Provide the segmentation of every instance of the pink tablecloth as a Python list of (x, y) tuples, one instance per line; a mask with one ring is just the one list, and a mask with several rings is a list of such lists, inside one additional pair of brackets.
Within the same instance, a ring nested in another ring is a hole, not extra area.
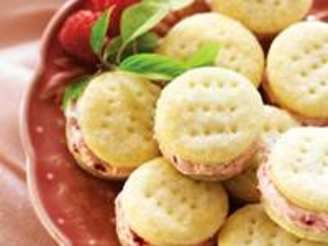
[(28, 85), (33, 72), (34, 67), (38, 58), (39, 37), (45, 25), (55, 10), (63, 0), (1, 0), (0, 5), (1, 10), (0, 21), (0, 110), (0, 213), (0, 245), (13, 246), (50, 246), (55, 244), (37, 220), (29, 200), (26, 184), (24, 155), (20, 144), (18, 126), (19, 105), (22, 98), (22, 95)]

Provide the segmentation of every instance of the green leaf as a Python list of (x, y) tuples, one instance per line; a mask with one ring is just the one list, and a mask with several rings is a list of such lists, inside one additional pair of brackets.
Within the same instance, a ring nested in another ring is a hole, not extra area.
[[(153, 52), (154, 50), (157, 46), (159, 41), (159, 37), (154, 33), (149, 32), (145, 34), (139, 38), (134, 42), (133, 42), (128, 45), (123, 53), (121, 58), (123, 59), (131, 55), (136, 53), (135, 51), (143, 53), (147, 52)], [(122, 38), (119, 36), (111, 40), (110, 44), (106, 49), (105, 61), (106, 60), (107, 60), (114, 64), (117, 63), (117, 59), (116, 59), (121, 46), (122, 46), (123, 42)]]
[(127, 58), (120, 64), (119, 68), (125, 71), (131, 72), (150, 79), (159, 80), (170, 80), (178, 76), (187, 71), (187, 67), (183, 63), (176, 60), (168, 57), (155, 54), (139, 54)]
[(158, 3), (156, 1), (152, 2), (143, 2), (139, 4), (133, 5), (124, 11), (122, 18), (121, 32), (123, 41), (123, 46), (125, 46), (129, 43), (141, 36), (149, 31), (164, 19), (169, 12), (169, 8), (167, 4)]
[(119, 66), (120, 70), (128, 71), (153, 80), (171, 80), (187, 71), (189, 69), (203, 66), (207, 66), (213, 64), (217, 56), (221, 46), (217, 43), (209, 42), (203, 45), (200, 49), (189, 58), (186, 62), (182, 62), (169, 57), (156, 54), (139, 54), (129, 57), (122, 62)]
[(171, 8), (173, 10), (179, 10), (184, 8), (190, 5), (195, 1), (193, 0), (170, 0), (167, 2), (170, 2)]
[(157, 47), (159, 42), (159, 38), (157, 34), (150, 32), (145, 34), (144, 35), (137, 39), (137, 48), (138, 52), (145, 53), (154, 51)]
[(121, 32), (123, 43), (118, 53), (118, 61), (120, 61), (128, 45), (139, 37), (145, 34), (157, 25), (173, 10), (177, 10), (182, 8), (192, 3), (194, 0), (143, 0), (141, 3), (133, 5), (125, 10), (123, 13), (121, 27)]
[(199, 50), (194, 53), (190, 58), (185, 61), (187, 66), (191, 68), (213, 65), (215, 61), (215, 60), (218, 56), (220, 50), (222, 46), (219, 43), (215, 42), (209, 42), (202, 45)]
[(62, 102), (62, 109), (65, 110), (71, 101), (77, 100), (82, 94), (88, 84), (90, 80), (91, 76), (87, 75), (79, 78), (72, 82), (65, 90)]
[(182, 9), (190, 5), (195, 1), (193, 0), (144, 0), (144, 2), (156, 2), (158, 4), (165, 4), (169, 5), (171, 11), (172, 9), (173, 11)]
[(106, 48), (105, 53), (105, 60), (107, 60), (113, 63), (117, 62), (116, 61), (116, 58), (117, 54), (119, 51), (123, 43), (121, 36), (117, 36), (111, 40), (109, 44)]
[(90, 42), (93, 52), (99, 57), (100, 57), (105, 43), (110, 22), (110, 18), (113, 8), (111, 8), (107, 10), (97, 19), (96, 23), (93, 26), (91, 32)]

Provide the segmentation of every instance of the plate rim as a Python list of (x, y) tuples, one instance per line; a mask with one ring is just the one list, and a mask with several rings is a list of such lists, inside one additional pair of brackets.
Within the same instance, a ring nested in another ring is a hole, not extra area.
[(69, 0), (60, 7), (48, 23), (42, 35), (41, 40), (40, 51), (37, 65), (33, 76), (23, 96), (23, 98), (20, 104), (19, 115), (19, 134), (25, 156), (28, 195), (30, 199), (33, 209), (42, 225), (57, 244), (62, 245), (72, 245), (72, 243), (51, 219), (47, 213), (45, 208), (41, 201), (39, 192), (36, 183), (37, 182), (35, 172), (36, 168), (35, 153), (31, 139), (31, 136), (29, 120), (29, 111), (33, 92), (37, 84), (38, 84), (45, 69), (46, 57), (50, 43), (59, 25), (69, 12), (73, 10), (80, 2), (82, 0)]

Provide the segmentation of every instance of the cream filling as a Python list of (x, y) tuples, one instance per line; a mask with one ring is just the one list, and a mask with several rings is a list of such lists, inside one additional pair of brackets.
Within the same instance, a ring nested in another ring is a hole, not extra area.
[(262, 194), (263, 199), (270, 202), (270, 203), (276, 210), (280, 212), (283, 217), (297, 226), (303, 229), (312, 231), (318, 233), (328, 232), (328, 213), (311, 211), (297, 206), (289, 201), (280, 193), (272, 182), (268, 174), (269, 168), (267, 164), (263, 164), (259, 169), (258, 174), (259, 184), (259, 188)]
[(247, 169), (249, 164), (250, 164), (249, 160), (253, 157), (260, 147), (260, 143), (255, 143), (250, 146), (246, 151), (234, 160), (230, 162), (221, 164), (213, 165), (208, 165), (194, 162), (186, 160), (181, 158), (177, 155), (170, 154), (163, 151), (164, 156), (170, 160), (176, 167), (179, 171), (186, 175), (192, 176), (195, 178), (207, 180), (226, 180), (240, 174)]

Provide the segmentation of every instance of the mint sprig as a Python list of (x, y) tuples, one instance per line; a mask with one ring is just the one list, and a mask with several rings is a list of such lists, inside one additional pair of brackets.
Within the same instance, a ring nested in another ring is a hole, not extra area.
[(190, 69), (205, 66), (209, 66), (214, 64), (215, 60), (218, 56), (221, 47), (218, 43), (209, 42), (202, 45), (200, 49), (193, 54), (190, 58), (185, 61), (180, 61), (176, 59), (156, 54), (139, 54), (131, 56), (125, 59), (119, 66), (120, 69), (129, 72), (134, 73), (140, 76), (153, 80), (160, 80), (169, 81), (182, 74)]
[[(93, 26), (90, 38), (90, 44), (94, 53), (100, 60), (103, 66), (110, 68), (114, 65), (119, 63), (128, 56), (140, 52), (152, 52), (158, 44), (158, 38), (153, 35), (150, 31), (164, 19), (171, 11), (181, 9), (192, 3), (194, 0), (144, 0), (139, 3), (132, 5), (125, 10), (121, 18), (121, 35), (110, 40), (108, 40), (107, 35), (111, 17), (114, 6), (106, 11), (101, 15)], [(146, 40), (148, 45), (145, 49), (143, 44)]]

